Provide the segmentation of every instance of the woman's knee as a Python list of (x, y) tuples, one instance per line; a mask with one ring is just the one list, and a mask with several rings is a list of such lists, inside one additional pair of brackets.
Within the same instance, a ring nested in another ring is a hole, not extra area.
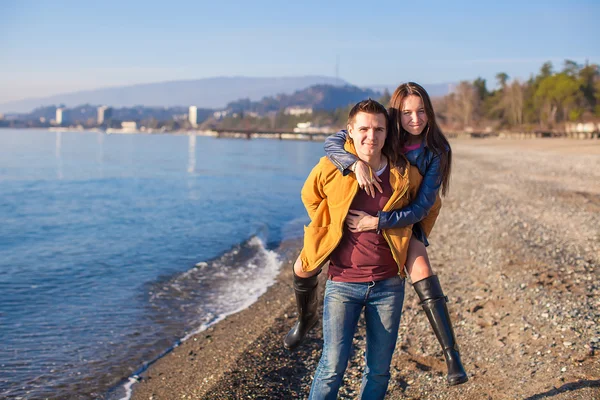
[(315, 275), (319, 272), (320, 269), (318, 268), (314, 270), (309, 271), (305, 271), (303, 270), (302, 261), (300, 255), (299, 255), (296, 260), (294, 264), (294, 274), (299, 277), (302, 278), (307, 278), (311, 277)]
[(321, 266), (313, 270), (309, 271), (304, 271), (302, 263), (301, 256), (299, 255), (296, 260), (293, 267), (295, 275), (302, 278), (308, 278), (317, 275), (322, 269), (326, 267), (329, 263), (328, 261), (324, 262)]

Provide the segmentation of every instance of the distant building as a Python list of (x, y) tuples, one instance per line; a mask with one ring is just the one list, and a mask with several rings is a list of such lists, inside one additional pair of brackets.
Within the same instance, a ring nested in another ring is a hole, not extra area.
[(4, 118), (4, 114), (0, 113), (0, 120), (3, 120)]
[(189, 115), (187, 114), (176, 114), (172, 116), (172, 119), (175, 121), (183, 123), (183, 122), (188, 121), (189, 123)]
[(97, 124), (100, 125), (104, 124), (104, 123), (109, 121), (112, 117), (112, 108), (107, 106), (99, 106), (97, 110)]
[(191, 106), (189, 107), (188, 116), (188, 120), (193, 127), (197, 127), (198, 123), (198, 118), (197, 107), (195, 106)]
[(126, 133), (127, 132), (136, 132), (137, 130), (137, 123), (134, 121), (123, 121), (121, 124), (122, 131)]
[(596, 124), (592, 122), (585, 123), (565, 123), (565, 131), (568, 133), (585, 133), (600, 132), (600, 123)]
[(228, 115), (229, 112), (227, 110), (223, 110), (221, 111), (217, 111), (213, 113), (213, 117), (217, 119), (221, 119)]
[(331, 131), (331, 129), (326, 127), (320, 127), (312, 126), (312, 122), (301, 122), (296, 124), (298, 125), (292, 130), (296, 133), (327, 133)]
[(56, 109), (55, 120), (56, 125), (61, 125), (67, 122), (66, 108), (60, 108), (60, 107)]
[(311, 128), (312, 124), (311, 122), (299, 122), (301, 123), (297, 123), (297, 127), (295, 127), (299, 130), (306, 130), (310, 128)]
[(310, 114), (314, 113), (312, 108), (292, 107), (288, 107), (284, 110), (284, 114), (289, 115), (299, 115)]

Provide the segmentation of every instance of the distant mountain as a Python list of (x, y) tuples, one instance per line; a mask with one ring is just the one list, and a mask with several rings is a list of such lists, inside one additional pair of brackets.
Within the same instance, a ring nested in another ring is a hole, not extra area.
[(272, 96), (283, 93), (289, 94), (313, 85), (324, 84), (337, 86), (348, 85), (345, 81), (337, 78), (322, 76), (303, 76), (299, 77), (260, 78), (256, 77), (220, 77), (192, 80), (186, 80), (97, 89), (63, 94), (40, 98), (27, 99), (0, 104), (0, 112), (4, 113), (21, 112), (29, 112), (38, 107), (52, 105), (63, 104), (68, 107), (73, 107), (83, 104), (103, 104), (115, 107), (131, 107), (136, 105), (170, 107), (195, 105), (201, 108), (222, 108), (228, 103), (243, 98), (247, 98), (253, 101), (259, 100), (266, 96)]
[(341, 86), (325, 85), (315, 85), (305, 89), (299, 90), (290, 95), (286, 94), (280, 94), (276, 96), (264, 97), (262, 100), (254, 102), (248, 99), (243, 99), (227, 104), (226, 109), (234, 112), (245, 111), (250, 111), (262, 114), (272, 111), (276, 111), (294, 106), (310, 108), (317, 110), (331, 110), (353, 104), (370, 97), (376, 99), (380, 97), (381, 93), (368, 89), (363, 89), (350, 85)]
[[(423, 86), (428, 93), (430, 97), (442, 97), (450, 93), (450, 92), (458, 84), (454, 83), (448, 83), (428, 84), (416, 82)], [(382, 92), (387, 89), (391, 95), (402, 81), (397, 84), (393, 85), (370, 85), (364, 87), (370, 89)]]

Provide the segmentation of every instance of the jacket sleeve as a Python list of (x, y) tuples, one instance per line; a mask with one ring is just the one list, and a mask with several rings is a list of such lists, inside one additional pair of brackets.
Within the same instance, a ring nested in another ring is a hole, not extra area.
[(320, 204), (327, 197), (323, 191), (323, 185), (321, 181), (321, 173), (320, 162), (313, 169), (306, 180), (301, 191), (301, 198), (304, 205), (311, 220), (312, 221)]
[(328, 158), (344, 176), (351, 172), (348, 168), (359, 159), (356, 156), (345, 151), (344, 146), (347, 137), (347, 133), (344, 129), (335, 134), (327, 137), (324, 144), (324, 148), (326, 155)]
[[(440, 161), (439, 156), (434, 156), (430, 164), (427, 169), (418, 191), (415, 199), (409, 205), (404, 208), (387, 212), (381, 211), (379, 213), (378, 231), (384, 229), (405, 227), (416, 223), (424, 219), (430, 212), (436, 201), (441, 183), (440, 174)], [(423, 231), (428, 235), (432, 228), (441, 207), (441, 201), (440, 199), (436, 215), (427, 223), (431, 225)]]

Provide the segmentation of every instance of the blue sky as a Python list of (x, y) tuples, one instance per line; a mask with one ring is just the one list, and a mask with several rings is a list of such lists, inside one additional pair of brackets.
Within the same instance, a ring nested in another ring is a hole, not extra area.
[(0, 102), (91, 88), (161, 81), (226, 76), (260, 76), (335, 75), (336, 58), (339, 57), (339, 76), (355, 85), (394, 84), (409, 80), (427, 84), (486, 78), (492, 87), (496, 72), (506, 72), (513, 78), (526, 79), (546, 61), (552, 61), (558, 69), (566, 57), (579, 62), (600, 63), (600, 1), (507, 1), (503, 2), (463, 1), (404, 2), (400, 1), (305, 1), (297, 2), (275, 1), (128, 1), (2, 0), (0, 4)]

